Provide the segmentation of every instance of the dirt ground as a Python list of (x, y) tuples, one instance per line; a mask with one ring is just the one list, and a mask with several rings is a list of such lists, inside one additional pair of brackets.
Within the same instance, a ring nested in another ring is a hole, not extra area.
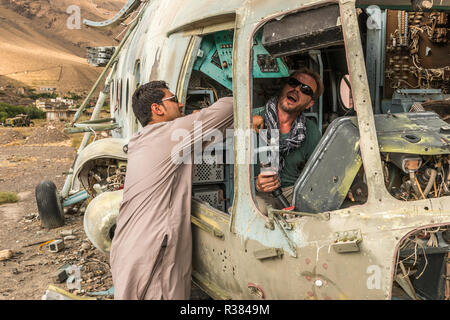
[[(20, 199), (17, 203), (0, 205), (0, 251), (9, 249), (13, 251), (13, 256), (5, 261), (0, 261), (0, 300), (40, 300), (50, 284), (85, 298), (88, 297), (87, 292), (106, 291), (113, 286), (108, 258), (91, 244), (84, 232), (83, 223), (83, 210), (74, 213), (66, 212), (64, 226), (48, 230), (42, 227), (39, 218), (35, 197), (35, 188), (44, 178), (53, 181), (60, 192), (64, 184), (66, 172), (71, 168), (76, 152), (70, 138), (61, 132), (63, 125), (45, 124), (32, 128), (0, 128), (0, 192), (16, 192)], [(81, 270), (81, 290), (69, 290), (66, 283), (57, 283), (56, 278), (57, 271), (66, 264), (77, 265)], [(41, 247), (37, 243), (65, 237), (65, 247), (60, 253), (51, 253), (47, 245)], [(207, 297), (193, 285), (191, 299), (207, 299)], [(112, 295), (97, 296), (97, 299), (112, 299)]]
[[(0, 191), (18, 192), (20, 199), (17, 203), (0, 205), (0, 250), (10, 249), (14, 252), (12, 258), (0, 262), (0, 300), (41, 299), (50, 284), (68, 291), (66, 283), (56, 283), (55, 278), (58, 269), (68, 263), (82, 267), (82, 289), (78, 294), (82, 297), (84, 292), (108, 290), (112, 285), (112, 281), (107, 257), (93, 247), (84, 233), (82, 212), (71, 214), (65, 214), (65, 225), (59, 228), (48, 230), (41, 227), (35, 199), (35, 186), (44, 179), (52, 180), (60, 191), (65, 181), (65, 174), (71, 166), (76, 154), (70, 139), (52, 125), (42, 127), (28, 128), (0, 128)], [(73, 234), (64, 241), (66, 249), (57, 253), (50, 252), (47, 246), (32, 245), (35, 243), (60, 238), (69, 233)]]

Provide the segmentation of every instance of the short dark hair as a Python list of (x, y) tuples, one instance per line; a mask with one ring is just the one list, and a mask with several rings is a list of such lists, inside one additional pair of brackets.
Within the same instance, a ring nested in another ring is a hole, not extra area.
[(150, 106), (154, 103), (160, 103), (163, 98), (165, 94), (162, 89), (168, 89), (168, 84), (164, 81), (159, 80), (157, 81), (152, 81), (141, 86), (134, 92), (132, 99), (132, 108), (135, 115), (138, 120), (142, 126), (146, 126), (152, 119), (152, 112)]
[(307, 67), (302, 67), (301, 69), (294, 71), (290, 76), (294, 76), (298, 74), (305, 74), (310, 76), (315, 80), (316, 84), (317, 87), (315, 92), (314, 93), (313, 99), (316, 99), (322, 95), (324, 91), (324, 86), (320, 76), (317, 72), (315, 72)]

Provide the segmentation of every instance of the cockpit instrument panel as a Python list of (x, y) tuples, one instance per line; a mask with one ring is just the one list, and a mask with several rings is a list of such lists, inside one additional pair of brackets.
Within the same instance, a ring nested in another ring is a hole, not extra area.
[[(232, 78), (233, 74), (232, 70), (233, 61), (232, 57), (233, 49), (233, 40), (234, 32), (231, 30), (217, 32), (206, 36), (202, 40), (201, 46), (197, 55), (197, 59), (194, 65), (194, 70), (200, 71), (221, 84), (232, 91)], [(262, 32), (258, 32), (253, 43), (253, 78), (279, 78), (288, 76), (288, 69), (281, 58), (273, 58), (262, 45)]]

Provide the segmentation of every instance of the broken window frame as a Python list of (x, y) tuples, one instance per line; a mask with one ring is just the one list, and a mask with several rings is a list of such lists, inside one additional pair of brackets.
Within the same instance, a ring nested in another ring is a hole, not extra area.
[[(354, 74), (353, 79), (358, 79), (357, 83), (352, 83), (352, 93), (354, 98), (355, 104), (358, 104), (358, 113), (357, 115), (359, 132), (364, 131), (361, 135), (361, 150), (362, 164), (367, 175), (371, 177), (368, 181), (368, 197), (366, 203), (359, 206), (367, 206), (374, 202), (380, 203), (387, 198), (392, 201), (392, 196), (388, 193), (383, 180), (380, 153), (375, 128), (374, 116), (371, 103), (368, 83), (362, 46), (359, 36), (355, 37), (355, 33), (359, 35), (359, 28), (355, 5), (353, 1), (342, 4), (338, 1), (328, 1), (320, 3), (319, 7), (328, 4), (338, 3), (340, 7), (340, 13), (345, 53), (350, 77)], [(319, 5), (312, 5), (280, 13), (280, 14), (262, 20), (253, 27), (249, 37), (250, 44), (247, 49), (248, 49), (247, 55), (249, 59), (249, 69), (247, 73), (248, 81), (248, 95), (250, 114), (253, 103), (253, 84), (252, 69), (253, 63), (252, 48), (251, 44), (257, 32), (267, 23), (278, 18), (316, 8)], [(253, 177), (252, 169), (250, 164), (249, 169), (249, 178), (252, 189), (251, 202), (259, 216), (268, 219), (258, 208), (256, 204), (255, 191), (255, 177)], [(248, 128), (251, 128), (252, 117), (250, 115)], [(251, 150), (255, 149), (250, 140)], [(337, 208), (335, 211), (342, 210)]]

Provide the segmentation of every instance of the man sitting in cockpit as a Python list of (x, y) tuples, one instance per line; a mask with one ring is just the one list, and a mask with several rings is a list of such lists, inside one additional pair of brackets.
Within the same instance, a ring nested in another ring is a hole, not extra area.
[(307, 68), (302, 68), (291, 75), (278, 96), (271, 97), (264, 106), (253, 110), (253, 127), (258, 133), (261, 128), (267, 128), (267, 142), (271, 138), (270, 134), (271, 130), (279, 130), (279, 158), (277, 171), (269, 172), (256, 168), (255, 176), (257, 176), (255, 185), (257, 205), (263, 214), (267, 215), (267, 205), (280, 209), (285, 206), (271, 194), (280, 187), (285, 198), (291, 203), (292, 201), (294, 185), (305, 164), (313, 152), (321, 137), (317, 124), (312, 120), (305, 117), (304, 112), (313, 106), (315, 99), (321, 96), (324, 90), (323, 84), (319, 74)]

